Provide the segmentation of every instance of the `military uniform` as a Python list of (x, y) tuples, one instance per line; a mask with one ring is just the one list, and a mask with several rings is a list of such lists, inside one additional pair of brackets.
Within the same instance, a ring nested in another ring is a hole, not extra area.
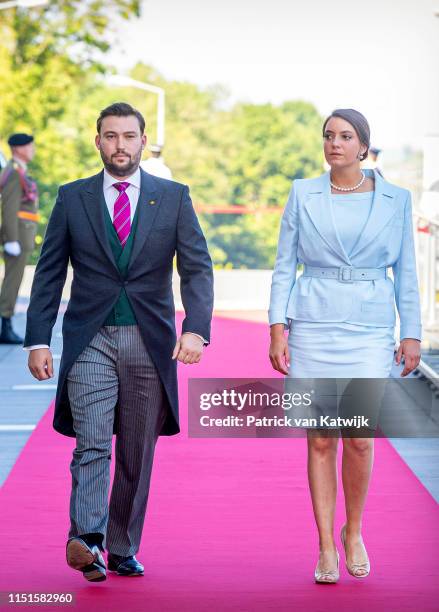
[(18, 255), (9, 254), (5, 248), (3, 253), (5, 269), (5, 273), (0, 293), (0, 315), (2, 319), (2, 328), (0, 336), (0, 342), (17, 343), (21, 339), (12, 331), (10, 319), (13, 315), (19, 289), (23, 276), (26, 264), (34, 248), (39, 217), (38, 210), (38, 194), (37, 185), (27, 173), (25, 164), (13, 158), (0, 173), (1, 212), (2, 214), (0, 235), (1, 242), (4, 247), (8, 243), (18, 243), (21, 251)]
[(140, 163), (141, 168), (150, 174), (158, 177), (167, 179), (172, 181), (172, 173), (169, 167), (165, 163), (163, 158), (161, 154), (163, 146), (154, 144), (148, 147), (153, 155)]

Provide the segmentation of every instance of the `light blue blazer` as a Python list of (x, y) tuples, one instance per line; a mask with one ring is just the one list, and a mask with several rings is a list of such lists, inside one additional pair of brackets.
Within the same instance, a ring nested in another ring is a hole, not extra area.
[[(386, 181), (374, 170), (365, 170), (366, 174), (375, 178), (375, 191), (371, 210), (367, 223), (348, 256), (341, 242), (335, 225), (332, 207), (329, 172), (312, 179), (295, 179), (282, 218), (277, 256), (272, 279), (269, 318), (269, 324), (282, 323), (289, 325), (291, 319), (321, 322), (345, 322), (380, 327), (395, 326), (395, 302), (400, 318), (400, 338), (410, 338), (421, 339), (421, 320), (412, 221), (411, 197), (409, 192)], [(394, 281), (388, 276), (376, 280), (358, 281), (347, 283), (334, 279), (299, 276), (296, 281), (296, 268), (298, 263), (321, 267), (392, 268)]]

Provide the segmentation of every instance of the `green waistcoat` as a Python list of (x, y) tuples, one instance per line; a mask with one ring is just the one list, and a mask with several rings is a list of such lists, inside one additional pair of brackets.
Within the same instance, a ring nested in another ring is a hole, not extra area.
[[(132, 249), (133, 241), (137, 226), (139, 205), (137, 206), (131, 227), (129, 237), (123, 249), (113, 225), (107, 206), (104, 206), (105, 210), (105, 224), (111, 248), (118, 268), (123, 278), (126, 277)], [(136, 325), (137, 321), (124, 288), (122, 288), (117, 302), (104, 323), (104, 325)]]

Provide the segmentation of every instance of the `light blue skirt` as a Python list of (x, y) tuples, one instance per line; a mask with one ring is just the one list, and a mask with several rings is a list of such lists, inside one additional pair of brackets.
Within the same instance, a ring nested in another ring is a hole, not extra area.
[(395, 341), (393, 327), (376, 327), (345, 323), (333, 323), (292, 320), (288, 340), (290, 359), (289, 377), (296, 378), (389, 378), (394, 356)]

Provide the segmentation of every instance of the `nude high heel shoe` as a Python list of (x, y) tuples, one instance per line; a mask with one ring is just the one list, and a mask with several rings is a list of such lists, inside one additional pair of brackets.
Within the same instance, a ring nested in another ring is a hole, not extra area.
[(337, 570), (319, 570), (317, 564), (314, 575), (316, 583), (325, 584), (323, 583), (332, 584), (336, 583), (339, 579), (339, 554), (336, 549), (337, 561)]
[[(346, 525), (344, 525), (341, 530), (340, 535), (341, 540), (345, 551), (346, 561), (346, 567), (349, 573), (353, 576), (357, 578), (364, 578), (368, 576), (370, 572), (370, 563), (368, 559), (366, 562), (360, 563), (354, 563), (348, 564), (346, 550), (345, 533)], [(362, 573), (356, 573), (360, 571)]]

